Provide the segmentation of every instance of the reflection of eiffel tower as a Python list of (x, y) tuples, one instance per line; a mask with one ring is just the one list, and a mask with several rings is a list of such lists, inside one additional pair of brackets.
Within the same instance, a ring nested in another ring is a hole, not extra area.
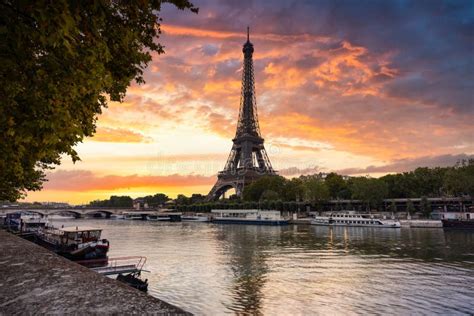
[(264, 147), (264, 140), (261, 136), (258, 121), (255, 92), (253, 63), (252, 56), (254, 50), (253, 45), (249, 40), (249, 29), (247, 29), (247, 42), (243, 45), (244, 63), (242, 79), (242, 87), (239, 116), (236, 133), (231, 151), (223, 171), (218, 173), (218, 179), (208, 196), (208, 200), (216, 200), (228, 190), (234, 188), (236, 192), (237, 196), (241, 197), (244, 186), (264, 175), (275, 175), (276, 173), (273, 169)]

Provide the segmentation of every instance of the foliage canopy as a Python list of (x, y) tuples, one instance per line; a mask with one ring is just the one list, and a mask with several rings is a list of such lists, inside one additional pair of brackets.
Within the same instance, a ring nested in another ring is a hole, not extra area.
[(161, 32), (159, 12), (163, 3), (171, 3), (179, 9), (197, 12), (197, 8), (187, 0), (145, 0), (137, 2), (129, 1), (73, 1), (67, 0), (45, 1), (15, 1), (1, 0), (0, 5), (0, 32), (2, 39), (0, 43), (0, 103), (0, 200), (15, 200), (22, 197), (27, 190), (38, 190), (45, 179), (45, 170), (59, 164), (62, 155), (69, 155), (74, 162), (80, 159), (73, 147), (86, 137), (94, 135), (97, 116), (106, 105), (108, 100), (122, 101), (132, 80), (143, 84), (143, 71), (151, 59), (152, 53), (163, 54), (163, 47), (155, 40)]
[[(289, 179), (277, 176), (263, 177), (244, 188), (244, 200), (249, 201), (272, 200), (268, 197), (274, 196), (273, 200), (288, 201), (306, 201), (318, 204), (324, 201), (342, 199), (353, 199), (362, 200), (366, 205), (367, 209), (380, 205), (383, 199), (390, 198), (412, 198), (429, 197), (452, 196), (474, 196), (474, 160), (461, 161), (453, 167), (418, 168), (413, 171), (387, 175), (380, 178), (360, 177), (344, 177), (335, 173), (330, 173), (325, 176), (318, 174)], [(423, 209), (429, 209), (429, 205), (423, 205)], [(275, 192), (270, 194), (268, 190)], [(396, 209), (395, 204), (391, 208)]]

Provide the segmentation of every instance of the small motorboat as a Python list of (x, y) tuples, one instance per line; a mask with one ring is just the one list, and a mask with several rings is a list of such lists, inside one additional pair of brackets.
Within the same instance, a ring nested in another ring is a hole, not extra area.
[(146, 278), (144, 281), (139, 278), (140, 274), (141, 273), (131, 273), (126, 275), (120, 274), (116, 277), (118, 281), (125, 283), (141, 291), (146, 292), (148, 288), (148, 281)]

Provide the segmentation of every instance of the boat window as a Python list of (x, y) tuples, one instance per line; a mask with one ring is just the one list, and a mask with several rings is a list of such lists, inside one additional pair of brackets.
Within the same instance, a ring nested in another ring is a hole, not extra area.
[(100, 231), (90, 231), (89, 233), (89, 237), (92, 238), (96, 239), (100, 238)]

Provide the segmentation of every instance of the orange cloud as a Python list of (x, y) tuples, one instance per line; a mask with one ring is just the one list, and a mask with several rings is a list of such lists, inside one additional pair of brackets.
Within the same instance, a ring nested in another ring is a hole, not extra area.
[[(409, 95), (387, 94), (386, 87), (404, 74), (391, 63), (397, 53), (392, 51), (373, 52), (368, 48), (344, 38), (315, 36), (306, 34), (286, 35), (267, 33), (251, 34), (255, 47), (254, 59), (258, 108), (263, 135), (270, 143), (281, 136), (297, 142), (280, 146), (299, 151), (313, 151), (318, 149), (304, 143), (313, 141), (327, 143), (331, 149), (384, 160), (425, 155), (436, 155), (471, 150), (473, 146), (469, 135), (472, 131), (468, 116), (461, 117), (447, 108), (441, 111), (435, 103), (422, 102)], [(125, 106), (109, 107), (98, 123), (108, 127), (125, 128), (135, 131), (137, 125), (144, 136), (152, 135), (153, 129), (165, 124), (175, 130), (192, 125), (197, 134), (201, 131), (209, 131), (229, 140), (234, 135), (238, 113), (242, 62), (241, 46), (245, 38), (243, 33), (194, 28), (177, 25), (165, 25), (163, 39), (167, 48), (167, 55), (157, 56), (144, 76), (148, 84), (141, 86), (133, 85), (129, 90)], [(215, 148), (203, 146), (203, 150), (215, 152)], [(211, 53), (205, 53), (204, 47), (211, 47)]]
[(111, 128), (107, 127), (99, 126), (95, 135), (90, 140), (98, 142), (110, 142), (131, 143), (150, 142), (153, 140), (149, 137), (147, 137), (142, 134), (128, 129), (120, 128)]
[(62, 169), (47, 175), (48, 182), (45, 183), (44, 188), (46, 190), (77, 191), (92, 191), (107, 190), (111, 191), (119, 189), (141, 188), (146, 187), (160, 188), (179, 187), (184, 186), (189, 187), (207, 185), (212, 185), (215, 180), (215, 176), (187, 175), (179, 175), (175, 174), (166, 176), (151, 176), (129, 175), (124, 176), (116, 175), (112, 175), (100, 176), (96, 175), (90, 171), (82, 170), (66, 171)]

